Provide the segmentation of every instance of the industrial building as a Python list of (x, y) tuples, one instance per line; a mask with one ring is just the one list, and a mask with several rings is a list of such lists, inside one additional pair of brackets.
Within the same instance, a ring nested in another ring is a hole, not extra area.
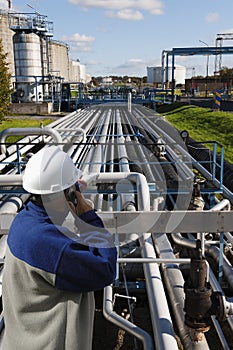
[(86, 84), (91, 78), (86, 73), (86, 67), (78, 61), (72, 61), (69, 56), (69, 46), (65, 43), (57, 41), (53, 39), (53, 23), (47, 20), (47, 16), (41, 15), (37, 13), (16, 13), (9, 11), (0, 10), (0, 37), (2, 40), (4, 52), (7, 53), (7, 60), (12, 77), (12, 84), (15, 90), (12, 100), (12, 102), (28, 103), (29, 102), (37, 104), (43, 103), (53, 109), (57, 106), (61, 105), (62, 84), (72, 82)]
[[(105, 228), (112, 237), (118, 251), (116, 279), (113, 283), (95, 292), (96, 303), (93, 350), (117, 349), (140, 350), (231, 350), (233, 341), (233, 243), (232, 230), (233, 182), (232, 177), (233, 165), (224, 160), (224, 147), (216, 141), (195, 142), (189, 138), (188, 131), (179, 131), (166, 122), (165, 117), (145, 106), (148, 97), (134, 99), (127, 90), (128, 102), (111, 99), (107, 96), (85, 99), (85, 108), (76, 105), (73, 112), (58, 118), (46, 127), (32, 128), (10, 128), (0, 132), (0, 297), (2, 302), (3, 275), (8, 275), (6, 254), (8, 234), (13, 221), (31, 201), (33, 195), (22, 184), (29, 160), (40, 151), (56, 146), (68, 154), (77, 169), (81, 171), (86, 186), (84, 195), (103, 221)], [(53, 40), (53, 26), (45, 15), (1, 12), (0, 32), (12, 74), (12, 82), (16, 90), (14, 98), (17, 109), (27, 106), (53, 106), (70, 105), (71, 92), (82, 94), (82, 84), (88, 81), (85, 66), (69, 59), (69, 49), (67, 44)], [(82, 234), (77, 228), (74, 213), (68, 211), (62, 227), (72, 246)], [(148, 67), (148, 79), (159, 87), (164, 81), (164, 70), (160, 67)], [(185, 73), (184, 66), (166, 72), (166, 80), (183, 84)], [(19, 307), (33, 318), (36, 328), (39, 322), (37, 311), (41, 308), (41, 298), (37, 298), (36, 308)], [(0, 350), (6, 334), (6, 313), (1, 304), (0, 315)], [(14, 295), (26, 295), (23, 283), (19, 277), (20, 268), (11, 280), (20, 280), (22, 289)], [(21, 328), (34, 329), (30, 322), (24, 327), (24, 317), (17, 317)], [(50, 260), (51, 256), (40, 249), (39, 254), (42, 261)], [(45, 283), (51, 283), (52, 278), (42, 273), (39, 279)], [(38, 248), (26, 249), (23, 241), (21, 249), (33, 255)], [(13, 136), (23, 137), (10, 145), (6, 139)], [(43, 299), (49, 299), (48, 289), (43, 288)], [(29, 344), (35, 341), (35, 333), (26, 339)], [(77, 332), (76, 328), (81, 319), (75, 319), (73, 330)], [(50, 322), (45, 322), (41, 325), (47, 331)], [(63, 191), (58, 181), (53, 187)], [(68, 314), (76, 303), (72, 300)], [(54, 309), (54, 319), (57, 320), (58, 311)], [(82, 253), (86, 250), (86, 244), (82, 244)], [(38, 272), (28, 275), (28, 281)], [(58, 332), (53, 332), (53, 339), (57, 338)], [(10, 333), (15, 325), (13, 321), (10, 326)], [(76, 266), (73, 259), (68, 266)], [(39, 333), (40, 340), (44, 337), (44, 333)], [(38, 291), (39, 287), (35, 283), (34, 290)], [(16, 308), (12, 314), (19, 315)], [(41, 179), (46, 179), (43, 170)], [(90, 247), (96, 255), (96, 248)], [(78, 344), (73, 341), (73, 349)], [(112, 84), (108, 78), (105, 83)], [(58, 168), (63, 165), (57, 161)], [(16, 335), (12, 331), (12, 340)], [(15, 307), (15, 299), (11, 306)], [(61, 324), (65, 324), (61, 316)]]

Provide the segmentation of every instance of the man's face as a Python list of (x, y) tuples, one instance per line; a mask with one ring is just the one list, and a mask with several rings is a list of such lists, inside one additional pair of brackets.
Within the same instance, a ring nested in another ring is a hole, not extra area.
[(61, 213), (66, 216), (70, 210), (70, 207), (68, 201), (69, 199), (68, 194), (71, 188), (69, 188), (64, 191), (57, 193), (49, 195), (43, 196), (42, 194), (42, 199), (44, 207), (46, 210), (49, 216), (53, 214), (55, 212)]

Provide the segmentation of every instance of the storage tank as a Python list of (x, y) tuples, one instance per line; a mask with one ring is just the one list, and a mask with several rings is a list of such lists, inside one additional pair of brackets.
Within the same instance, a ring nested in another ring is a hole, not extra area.
[(70, 81), (75, 82), (80, 82), (80, 62), (78, 61), (70, 61)]
[(84, 64), (80, 64), (80, 82), (86, 83), (86, 66)]
[(69, 67), (70, 63), (69, 62), (69, 48), (67, 44), (57, 41), (52, 40), (48, 42), (49, 49), (50, 67), (50, 74), (62, 77), (65, 81), (71, 81), (69, 71)]
[(21, 31), (14, 34), (13, 39), (15, 70), (17, 91), (17, 95), (20, 102), (29, 102), (38, 101), (42, 99), (42, 82), (41, 84), (42, 76), (41, 47), (40, 38), (37, 34), (33, 33), (26, 33)]
[(155, 67), (147, 67), (147, 83), (153, 84), (154, 82), (155, 84), (155, 77), (154, 75)]
[[(186, 71), (186, 67), (177, 65), (175, 67), (174, 75), (176, 84), (185, 84)], [(170, 66), (169, 69), (170, 76), (172, 79), (172, 69)]]
[(0, 11), (0, 37), (2, 40), (3, 49), (4, 53), (7, 53), (6, 61), (8, 64), (9, 71), (11, 75), (15, 75), (14, 59), (13, 52), (13, 44), (12, 40), (13, 34), (12, 30), (9, 29), (9, 16), (7, 11), (1, 10)]
[[(154, 84), (155, 83), (159, 84), (163, 83), (163, 71), (162, 66), (158, 66), (154, 67), (147, 67), (147, 82), (150, 83)], [(177, 85), (178, 84), (185, 84), (186, 68), (187, 67), (176, 65), (175, 68), (174, 73), (174, 77)], [(171, 82), (172, 80), (172, 67), (168, 67), (168, 81)], [(166, 79), (165, 76), (165, 71), (164, 74), (164, 80)]]

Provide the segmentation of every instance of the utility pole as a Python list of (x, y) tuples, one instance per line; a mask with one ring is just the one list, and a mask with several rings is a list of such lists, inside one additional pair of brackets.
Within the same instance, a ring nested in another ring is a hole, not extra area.
[(8, 7), (10, 10), (11, 6), (11, 0), (7, 0), (8, 2)]

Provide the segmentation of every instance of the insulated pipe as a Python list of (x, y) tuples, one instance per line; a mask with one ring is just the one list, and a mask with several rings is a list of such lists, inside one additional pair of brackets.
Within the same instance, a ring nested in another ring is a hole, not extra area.
[(125, 319), (113, 311), (113, 309), (112, 286), (109, 286), (104, 288), (104, 304), (103, 313), (106, 319), (121, 328), (122, 328), (137, 338), (141, 341), (142, 341), (144, 350), (153, 350), (154, 348), (152, 340), (149, 334), (142, 329)]
[[(3, 161), (5, 161), (6, 157), (6, 153), (8, 154), (8, 157), (16, 152), (16, 147), (19, 147), (21, 152), (25, 152), (25, 149), (31, 148), (32, 146), (33, 145), (28, 146), (24, 145), (31, 142), (35, 143), (36, 137), (26, 137), (20, 140), (21, 144), (19, 143), (18, 145), (17, 143), (8, 147), (7, 148), (7, 152), (6, 152), (0, 155), (0, 162)], [(1, 167), (2, 169), (2, 166)]]
[(22, 199), (20, 197), (14, 196), (10, 196), (12, 197), (9, 197), (1, 204), (0, 209), (0, 214), (4, 213), (4, 214), (8, 213), (10, 214), (15, 213), (22, 207), (23, 203)]
[(70, 157), (75, 149), (77, 148), (77, 144), (86, 143), (86, 134), (85, 130), (80, 127), (76, 128), (75, 125), (73, 128), (57, 129), (58, 132), (62, 134), (63, 144), (62, 148), (64, 152), (66, 152)]
[(138, 207), (141, 208), (147, 208), (147, 210), (150, 210), (150, 195), (148, 185), (146, 179), (144, 175), (140, 173), (128, 173), (118, 172), (120, 173), (114, 172), (116, 173), (100, 173), (93, 176), (92, 181), (100, 183), (110, 183), (119, 181), (123, 179), (128, 179), (126, 180), (132, 181), (136, 183), (138, 199)]
[(183, 286), (184, 286), (184, 279), (178, 264), (183, 263), (176, 259), (169, 241), (166, 234), (153, 234), (152, 236), (159, 256), (164, 260), (168, 259), (170, 260), (161, 265), (162, 273), (163, 271), (163, 278), (165, 282), (166, 288), (177, 327), (182, 343), (184, 346), (185, 350), (205, 350), (209, 349), (209, 347), (204, 336), (203, 336), (201, 341), (193, 342), (190, 336), (189, 332), (189, 328), (185, 325), (184, 320), (184, 300), (185, 298)]
[[(147, 287), (148, 297), (149, 302), (154, 334), (156, 345), (156, 349), (160, 350), (164, 349), (171, 350), (169, 349), (178, 350), (177, 343), (175, 339), (174, 333), (164, 290), (162, 284), (161, 277), (159, 271), (158, 264), (144, 264), (144, 270)], [(134, 174), (120, 173), (108, 174), (104, 173), (97, 176), (97, 180), (105, 181), (108, 180), (116, 180), (122, 177), (123, 174), (125, 178), (130, 178), (136, 180), (137, 190), (139, 198), (138, 206), (139, 210), (150, 210), (149, 193), (149, 189), (144, 175), (138, 173)], [(156, 258), (150, 236), (151, 235), (145, 234), (139, 238), (143, 258), (153, 257)], [(106, 297), (105, 299), (105, 309), (106, 307)]]
[(4, 175), (0, 175), (0, 182), (1, 186), (7, 185), (18, 186), (22, 186), (22, 174), (2, 174)]
[[(103, 313), (106, 319), (110, 321), (120, 327), (124, 329), (137, 338), (142, 341), (144, 350), (153, 350), (154, 348), (152, 340), (149, 334), (143, 330), (127, 320), (117, 314), (113, 311), (112, 290), (112, 286), (109, 286), (104, 289), (104, 298)], [(96, 176), (97, 181), (107, 181), (117, 180), (122, 179), (122, 173), (102, 173)], [(138, 178), (138, 176), (135, 176), (138, 187), (141, 182), (143, 182), (142, 178)], [(130, 176), (132, 174), (124, 173), (124, 177)], [(145, 184), (143, 184), (142, 187), (145, 190), (141, 192), (146, 192), (147, 189), (145, 189)]]
[[(154, 338), (157, 350), (168, 350), (172, 349), (174, 350), (178, 349), (168, 305), (165, 293), (163, 286), (158, 264), (152, 264), (143, 264), (144, 275), (145, 275), (148, 298), (150, 308), (152, 324), (153, 326)], [(143, 234), (139, 239), (141, 249), (142, 257), (147, 258), (151, 257), (156, 258), (156, 256), (150, 234)], [(150, 203), (148, 199), (146, 202), (142, 201), (138, 203), (138, 209), (144, 211), (150, 211)], [(142, 188), (138, 187), (138, 193), (142, 192)], [(143, 174), (141, 178), (145, 178)]]
[(10, 128), (3, 130), (0, 134), (0, 139), (1, 147), (1, 151), (4, 155), (7, 152), (5, 144), (4, 144), (7, 137), (12, 136), (34, 135), (46, 135), (51, 136), (54, 140), (54, 142), (60, 144), (62, 143), (62, 139), (60, 135), (57, 131), (53, 129), (48, 127), (43, 127), (45, 128)]
[(132, 94), (130, 93), (128, 93), (128, 110), (131, 114), (132, 110)]
[[(79, 158), (81, 160), (80, 158), (82, 154), (82, 156), (90, 150), (91, 146), (91, 145), (86, 144), (82, 143), (78, 148), (74, 148), (74, 152), (72, 156), (72, 158), (75, 163), (79, 161), (80, 164)], [(97, 113), (94, 117), (92, 114), (93, 114), (93, 110), (91, 114), (90, 111), (89, 114), (85, 114), (85, 125), (86, 126), (82, 125), (87, 135), (87, 133), (97, 122), (97, 118), (98, 118), (100, 113)], [(76, 124), (80, 125), (80, 120), (76, 120)], [(91, 140), (91, 139), (89, 136), (88, 140), (88, 144)]]
[[(103, 149), (101, 143), (105, 144), (106, 142), (106, 138), (108, 127), (109, 119), (110, 121), (111, 110), (109, 111), (105, 117), (105, 113), (102, 117), (104, 124), (101, 125), (100, 122), (97, 128), (96, 126), (95, 134), (98, 138), (98, 143), (99, 141), (100, 145), (96, 144), (91, 150), (87, 156), (87, 158), (88, 164), (85, 165), (83, 171), (88, 173), (95, 172), (99, 172), (103, 163)], [(102, 130), (102, 134), (101, 136), (98, 132), (100, 128), (104, 128)]]
[[(125, 144), (125, 139), (123, 135), (123, 133), (119, 111), (118, 112), (116, 117), (117, 127), (117, 133), (119, 136), (117, 139), (118, 151), (119, 163), (120, 171), (123, 172), (130, 172), (129, 162)], [(122, 201), (124, 210), (133, 211), (135, 211), (135, 207), (134, 203), (135, 201), (134, 194), (124, 194), (120, 197), (122, 197)], [(127, 207), (127, 208), (124, 207), (128, 206)]]
[(228, 199), (224, 199), (218, 203), (213, 207), (209, 210), (212, 211), (217, 211), (225, 209), (226, 210), (230, 211), (231, 209), (231, 205), (229, 200)]
[[(192, 170), (185, 164), (182, 162), (181, 161), (172, 147), (170, 147), (164, 140), (164, 142), (166, 145), (166, 150), (169, 150), (170, 154), (171, 153), (173, 161), (175, 160), (179, 166), (179, 176), (180, 176), (184, 179), (189, 179), (194, 177)], [(156, 138), (161, 138), (161, 133), (162, 135), (164, 134), (163, 130), (156, 125), (150, 126), (149, 123), (151, 123), (150, 119), (148, 120), (141, 119), (141, 123), (145, 129), (149, 130), (151, 133), (151, 134), (156, 136)], [(166, 134), (166, 139), (170, 139), (170, 143), (171, 141), (174, 145), (175, 144), (174, 140)], [(157, 133), (156, 131), (157, 129)]]
[[(71, 142), (81, 142), (85, 143), (86, 141), (86, 132), (83, 128), (79, 127), (75, 127), (73, 128), (57, 129), (56, 131), (60, 133), (61, 132), (62, 132), (66, 135), (67, 139), (67, 141), (73, 143)], [(80, 136), (82, 136), (82, 138), (80, 141)], [(63, 139), (64, 141), (64, 136)], [(68, 136), (67, 134), (68, 132)], [(78, 141), (77, 140), (78, 138)]]
[[(143, 266), (145, 277), (149, 304), (150, 306), (151, 317), (153, 328), (155, 344), (157, 350), (178, 350), (178, 346), (176, 341), (171, 318), (163, 285), (162, 279), (160, 273), (158, 264), (150, 263), (152, 264), (143, 264)], [(151, 257), (156, 258), (155, 252), (153, 246), (150, 235), (144, 233), (139, 239), (141, 250), (142, 255), (144, 258)]]

